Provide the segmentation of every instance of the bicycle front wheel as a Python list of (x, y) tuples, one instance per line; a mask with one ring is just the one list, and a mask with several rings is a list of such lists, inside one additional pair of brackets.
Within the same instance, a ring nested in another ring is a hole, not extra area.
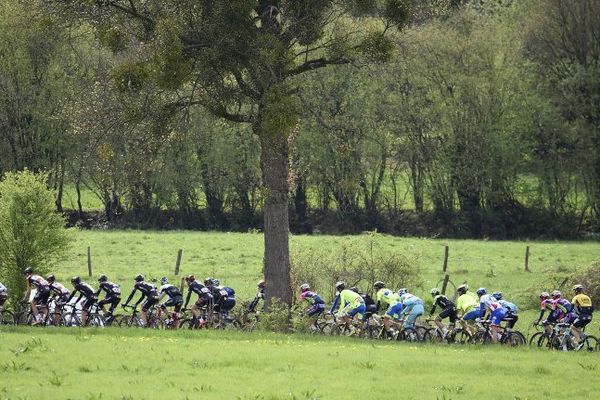
[(5, 310), (4, 310), (0, 319), (0, 325), (13, 325), (15, 324), (15, 320), (14, 315), (11, 311)]

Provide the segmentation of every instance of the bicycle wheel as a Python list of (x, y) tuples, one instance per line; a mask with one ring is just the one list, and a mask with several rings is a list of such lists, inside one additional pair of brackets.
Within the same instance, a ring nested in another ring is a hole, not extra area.
[(104, 321), (102, 317), (98, 315), (93, 315), (88, 322), (88, 325), (92, 327), (104, 327), (105, 325)]
[(597, 351), (598, 344), (598, 340), (595, 336), (589, 335), (590, 336), (586, 336), (574, 350), (578, 351), (582, 351), (589, 352)]
[(541, 333), (541, 335), (539, 335), (537, 343), (536, 342), (537, 347), (541, 348), (545, 348), (552, 349), (552, 345), (553, 341), (552, 340), (552, 336), (546, 333)]
[(0, 325), (13, 325), (15, 324), (15, 320), (14, 315), (11, 311), (7, 310), (4, 310), (0, 319)]
[[(564, 339), (564, 334), (559, 334), (561, 335), (557, 335), (552, 338), (551, 343), (549, 347), (550, 349), (559, 350), (572, 350), (573, 348), (571, 344), (571, 341), (569, 340)], [(563, 341), (565, 342), (563, 347)]]
[(490, 344), (492, 343), (492, 339), (490, 333), (487, 331), (479, 331), (474, 334), (472, 338), (472, 343), (477, 344)]
[(503, 336), (501, 343), (509, 347), (515, 347), (524, 345), (526, 342), (522, 336), (514, 332), (509, 332)]
[(442, 343), (444, 342), (444, 338), (441, 332), (436, 328), (433, 328), (433, 327), (426, 330), (424, 335), (423, 336), (423, 340), (428, 342), (435, 343)]
[(413, 328), (406, 328), (399, 332), (399, 333), (397, 337), (397, 340), (407, 341), (412, 343), (420, 341), (421, 338), (419, 336), (418, 331)]
[(539, 347), (539, 344), (538, 344), (541, 337), (545, 332), (536, 332), (529, 338), (528, 343), (531, 346), (535, 345)]
[(80, 326), (80, 321), (76, 313), (69, 312), (62, 315), (62, 325), (67, 327), (71, 327)]
[(458, 328), (451, 332), (449, 336), (449, 342), (451, 343), (462, 344), (466, 344), (472, 342), (472, 338), (469, 332), (464, 329), (460, 328)]

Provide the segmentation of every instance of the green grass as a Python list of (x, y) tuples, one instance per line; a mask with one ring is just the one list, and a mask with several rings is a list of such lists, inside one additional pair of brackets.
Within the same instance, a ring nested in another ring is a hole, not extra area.
[[(87, 247), (91, 246), (94, 281), (98, 274), (103, 273), (122, 284), (125, 291), (130, 290), (133, 277), (138, 273), (157, 279), (164, 275), (174, 280), (174, 269), (178, 249), (183, 249), (181, 275), (192, 273), (201, 278), (208, 276), (218, 277), (223, 283), (235, 288), (239, 298), (246, 299), (254, 295), (256, 282), (262, 277), (263, 235), (256, 234), (173, 231), (166, 232), (144, 231), (74, 231), (74, 245), (64, 261), (58, 265), (55, 272), (58, 278), (65, 281), (74, 275), (87, 276)], [(452, 281), (458, 284), (466, 281), (474, 288), (484, 286), (491, 290), (502, 290), (508, 298), (515, 298), (528, 307), (536, 297), (531, 289), (544, 280), (546, 271), (574, 271), (600, 260), (600, 245), (596, 242), (511, 242), (463, 240), (439, 240), (384, 236), (380, 238), (382, 246), (399, 253), (417, 254), (425, 288), (414, 290), (419, 294), (425, 293), (443, 277), (442, 268), (445, 244), (449, 246), (449, 257), (448, 270)], [(367, 241), (366, 236), (292, 236), (291, 249), (322, 247), (334, 251), (353, 241)], [(530, 263), (531, 274), (524, 271), (525, 247), (531, 245)]]
[(375, 399), (390, 398), (415, 399), (474, 399), (478, 398), (513, 399), (562, 398), (580, 399), (593, 398), (592, 391), (600, 385), (600, 358), (595, 354), (550, 352), (546, 350), (519, 348), (417, 346), (401, 343), (372, 342), (345, 338), (331, 338), (259, 333), (213, 332), (167, 332), (107, 329), (102, 331), (71, 329), (45, 330), (7, 327), (0, 329), (0, 399), (263, 399)]

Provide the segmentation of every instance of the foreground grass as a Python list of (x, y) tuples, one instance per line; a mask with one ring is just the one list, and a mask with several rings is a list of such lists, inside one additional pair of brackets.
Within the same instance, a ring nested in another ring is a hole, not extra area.
[[(174, 269), (178, 249), (184, 249), (180, 275), (192, 273), (201, 278), (208, 276), (218, 277), (222, 282), (235, 288), (240, 299), (248, 299), (254, 296), (256, 283), (262, 275), (263, 245), (263, 234), (256, 234), (174, 231), (167, 232), (145, 231), (74, 231), (75, 242), (70, 252), (54, 271), (59, 279), (67, 281), (73, 275), (87, 276), (87, 246), (91, 247), (94, 280), (102, 272), (123, 285), (125, 293), (131, 289), (133, 276), (138, 273), (157, 279), (164, 275), (175, 280)], [(443, 277), (442, 268), (445, 244), (450, 247), (448, 271), (455, 284), (467, 282), (474, 288), (484, 286), (491, 290), (502, 290), (506, 296), (519, 302), (522, 308), (533, 307), (536, 294), (531, 290), (545, 280), (548, 271), (571, 272), (600, 260), (600, 244), (596, 242), (539, 242), (452, 240), (441, 240), (382, 236), (379, 240), (382, 246), (394, 252), (416, 256), (424, 282), (424, 288), (414, 290), (427, 298), (429, 288), (436, 285)], [(367, 236), (315, 236), (292, 236), (291, 241), (292, 252), (298, 249), (324, 249), (336, 253), (344, 246), (354, 241), (362, 241), (367, 249)], [(527, 244), (531, 246), (529, 265), (532, 273), (524, 272), (524, 255)], [(331, 293), (322, 293), (327, 299)]]
[(229, 399), (340, 399), (349, 398), (368, 399), (397, 398), (400, 393), (403, 399), (457, 399), (488, 398), (492, 390), (494, 399), (591, 398), (600, 385), (600, 357), (596, 354), (550, 352), (536, 349), (512, 349), (485, 347), (412, 346), (407, 344), (366, 342), (349, 338), (329, 338), (259, 333), (217, 332), (163, 332), (136, 330), (91, 330), (12, 328), (3, 327), (0, 331), (0, 399), (189, 399), (194, 398)]

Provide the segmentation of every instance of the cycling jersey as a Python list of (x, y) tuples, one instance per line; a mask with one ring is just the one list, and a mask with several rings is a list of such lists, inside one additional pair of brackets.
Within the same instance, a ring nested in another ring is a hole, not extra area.
[(132, 291), (124, 304), (129, 304), (129, 303), (135, 294), (136, 291), (140, 291), (142, 295), (135, 305), (139, 305), (146, 298), (146, 302), (142, 305), (142, 311), (146, 311), (155, 304), (158, 300), (158, 295), (156, 287), (152, 284), (143, 281), (139, 282), (136, 282)]
[(434, 297), (432, 308), (430, 312), (430, 315), (434, 314), (436, 307), (439, 307), (444, 310), (448, 308), (454, 308), (455, 304), (451, 301), (444, 295), (441, 294)]
[(400, 316), (408, 315), (404, 323), (404, 328), (412, 328), (417, 318), (424, 313), (424, 308), (422, 299), (409, 293), (406, 293), (400, 297), (401, 303), (403, 305), (403, 309), (400, 311)]
[(0, 296), (1, 294), (5, 294), (7, 293), (7, 289), (1, 282), (0, 285)]
[[(345, 289), (340, 292), (339, 297), (339, 305), (338, 317), (341, 317), (345, 315), (351, 316), (351, 317), (360, 312), (364, 318), (365, 305), (364, 300), (359, 294), (347, 289)], [(362, 312), (358, 309), (363, 308)], [(359, 310), (356, 312), (354, 311)]]
[(593, 311), (593, 305), (590, 297), (582, 293), (575, 295), (571, 302), (572, 304), (572, 309), (576, 311), (578, 315), (592, 315)]
[(467, 292), (460, 296), (457, 300), (456, 306), (459, 311), (464, 315), (472, 311), (479, 305), (479, 301), (475, 295), (471, 292)]
[(509, 302), (505, 300), (498, 300), (498, 302), (501, 306), (504, 309), (512, 314), (517, 314), (518, 312), (518, 307), (513, 303)]
[(310, 304), (312, 305), (317, 304), (324, 304), (324, 302), (320, 296), (316, 293), (311, 291), (306, 291), (302, 293), (301, 292), (300, 299), (302, 301), (306, 301)]
[(49, 285), (50, 290), (57, 296), (61, 298), (66, 297), (64, 296), (68, 297), (70, 295), (70, 291), (62, 284), (58, 282), (54, 282)]
[(561, 319), (570, 311), (572, 307), (570, 302), (567, 299), (561, 298), (557, 299), (554, 299), (551, 304), (552, 304), (552, 310), (559, 313), (559, 319)]
[(105, 281), (105, 282), (100, 283), (99, 287), (96, 293), (96, 296), (99, 295), (101, 291), (105, 291), (105, 298), (120, 297), (121, 293), (121, 290), (119, 285), (109, 281)]
[(168, 296), (170, 300), (171, 299), (182, 299), (182, 295), (179, 289), (175, 286), (167, 283), (167, 284), (161, 286), (159, 290), (159, 300), (161, 300), (166, 296)]
[(382, 288), (377, 293), (377, 302), (382, 303), (386, 303), (390, 307), (395, 305), (399, 303), (400, 301), (400, 297), (397, 293), (393, 291), (388, 289)]
[(38, 290), (48, 290), (49, 288), (49, 284), (45, 279), (38, 275), (30, 275), (27, 279), (27, 280), (31, 286), (36, 286), (34, 287)]
[(264, 299), (265, 293), (265, 289), (261, 288), (252, 301), (248, 306), (247, 310), (248, 312), (252, 312), (256, 311), (256, 308), (258, 304), (261, 299)]

